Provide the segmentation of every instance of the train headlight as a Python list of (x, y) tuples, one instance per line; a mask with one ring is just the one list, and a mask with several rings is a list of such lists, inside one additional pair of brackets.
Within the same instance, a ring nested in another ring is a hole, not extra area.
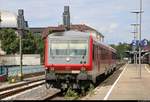
[(66, 58), (66, 61), (69, 62), (70, 60), (70, 58)]

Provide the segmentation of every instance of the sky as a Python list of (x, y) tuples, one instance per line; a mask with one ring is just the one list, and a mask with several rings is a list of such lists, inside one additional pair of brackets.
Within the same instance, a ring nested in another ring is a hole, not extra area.
[[(108, 44), (117, 44), (120, 42), (125, 43), (123, 42), (130, 43), (131, 43), (134, 37), (132, 32), (134, 31), (133, 27), (130, 25), (136, 23), (136, 14), (130, 13), (133, 11), (139, 11), (140, 4), (139, 0), (0, 0), (0, 10), (7, 10), (16, 13), (18, 9), (24, 9), (24, 13), (25, 19), (26, 20), (28, 21), (29, 27), (39, 27), (56, 26), (62, 24), (62, 15), (64, 8), (65, 5), (69, 5), (70, 7), (71, 21), (72, 24), (85, 24), (89, 26), (94, 28), (100, 32), (105, 36), (104, 42)], [(146, 39), (150, 40), (150, 0), (143, 0), (143, 9), (144, 13), (142, 15), (142, 39), (146, 38)]]

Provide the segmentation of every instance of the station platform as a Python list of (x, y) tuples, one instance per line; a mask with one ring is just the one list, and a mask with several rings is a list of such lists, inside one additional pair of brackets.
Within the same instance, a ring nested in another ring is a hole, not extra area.
[[(140, 76), (140, 72), (138, 63), (137, 65), (133, 64), (127, 64), (121, 68), (117, 71), (99, 86), (94, 90), (94, 94), (92, 95), (88, 95), (82, 100), (150, 100), (150, 69), (149, 65), (143, 64), (141, 66), (141, 78)], [(119, 76), (118, 74), (119, 72)]]

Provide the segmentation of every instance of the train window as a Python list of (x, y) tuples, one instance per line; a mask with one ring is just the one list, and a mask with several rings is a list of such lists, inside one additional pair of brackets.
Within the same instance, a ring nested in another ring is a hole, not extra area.
[(101, 48), (101, 59), (104, 60), (106, 55), (105, 54), (105, 49)]
[(88, 48), (88, 44), (86, 40), (75, 40), (69, 41), (70, 40), (66, 41), (51, 41), (50, 54), (51, 56), (55, 56), (68, 55), (72, 56), (81, 55), (87, 55)]
[(69, 44), (69, 54), (70, 56), (83, 55), (87, 55), (87, 49), (88, 51), (87, 47), (88, 49), (88, 45), (87, 41), (77, 40), (72, 40), (74, 41), (70, 41)]
[(103, 48), (101, 48), (101, 59), (104, 60), (108, 59), (109, 54), (108, 50), (107, 50)]
[(50, 54), (53, 56), (58, 55), (67, 55), (68, 43), (66, 42), (51, 42)]

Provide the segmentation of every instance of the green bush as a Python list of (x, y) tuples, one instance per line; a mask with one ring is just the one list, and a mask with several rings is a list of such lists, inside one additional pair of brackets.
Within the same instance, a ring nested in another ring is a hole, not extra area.
[(66, 93), (65, 98), (68, 99), (74, 99), (74, 100), (79, 98), (79, 96), (77, 92), (74, 92), (76, 91), (71, 89), (71, 88), (69, 88)]
[(18, 75), (20, 74), (13, 76), (11, 76), (7, 77), (7, 81), (10, 83), (15, 83), (21, 81), (21, 77)]
[(17, 80), (16, 76), (11, 76), (7, 77), (8, 82), (11, 83), (16, 83), (16, 78)]

